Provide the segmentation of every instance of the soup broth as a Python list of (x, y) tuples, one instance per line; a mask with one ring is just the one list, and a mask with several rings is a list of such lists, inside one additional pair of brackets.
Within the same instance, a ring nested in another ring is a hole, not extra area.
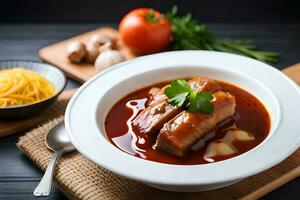
[[(105, 126), (107, 137), (111, 143), (123, 151), (134, 156), (144, 159), (162, 163), (185, 165), (204, 164), (228, 159), (232, 157), (237, 156), (250, 150), (262, 142), (267, 136), (270, 130), (270, 117), (268, 112), (264, 105), (254, 96), (248, 92), (234, 85), (220, 81), (216, 81), (220, 86), (222, 91), (228, 92), (235, 97), (236, 104), (234, 116), (223, 121), (215, 127), (203, 138), (196, 143), (185, 155), (180, 157), (158, 150), (155, 145), (159, 131), (155, 134), (145, 134), (131, 124), (132, 122), (139, 113), (149, 105), (151, 97), (149, 90), (154, 87), (162, 88), (171, 82), (164, 82), (149, 86), (129, 94), (117, 102), (111, 109), (106, 117)], [(232, 144), (238, 152), (231, 155), (216, 156), (211, 159), (205, 159), (205, 153), (210, 143), (221, 140), (229, 129), (240, 129), (251, 133), (255, 139), (248, 141), (233, 141)]]

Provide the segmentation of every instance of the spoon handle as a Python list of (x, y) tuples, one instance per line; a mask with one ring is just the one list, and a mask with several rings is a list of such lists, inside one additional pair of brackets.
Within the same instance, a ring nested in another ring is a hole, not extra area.
[(56, 163), (59, 157), (60, 157), (63, 152), (64, 151), (55, 151), (55, 152), (52, 157), (47, 168), (43, 177), (38, 185), (34, 191), (34, 193), (33, 191), (34, 196), (48, 196), (50, 193), (52, 185), (53, 175)]

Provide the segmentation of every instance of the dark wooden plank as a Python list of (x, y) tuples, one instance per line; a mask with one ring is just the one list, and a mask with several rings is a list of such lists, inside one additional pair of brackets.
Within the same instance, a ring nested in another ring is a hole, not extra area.
[[(69, 37), (85, 32), (99, 27), (100, 26), (116, 26), (112, 24), (55, 24), (1, 24), (0, 29), (0, 35), (1, 39), (7, 39), (16, 38), (20, 39), (24, 38), (28, 39), (32, 38), (33, 39), (37, 39), (44, 38), (49, 39), (53, 38), (58, 39), (62, 38)], [(4, 38), (1, 37), (6, 37)]]
[(300, 183), (300, 178), (298, 178), (294, 180), (285, 185), (270, 193), (264, 196), (261, 200), (270, 200), (274, 199), (279, 200), (299, 200), (300, 198), (300, 193), (299, 189)]
[(31, 194), (3, 194), (5, 195), (0, 194), (0, 199), (3, 200), (35, 200), (39, 199), (46, 200), (67, 200), (67, 199), (62, 193), (58, 192), (53, 194), (51, 192), (51, 196), (39, 198), (35, 197)]
[[(39, 180), (33, 181), (21, 179), (20, 180), (8, 181), (6, 182), (0, 181), (0, 199), (3, 200), (14, 200), (29, 199), (35, 200), (38, 199), (31, 194), (39, 182), (37, 181)], [(41, 198), (44, 200), (60, 200), (67, 199), (57, 188), (54, 184), (50, 196)]]
[(38, 179), (41, 175), (42, 174), (38, 168), (33, 165), (31, 161), (30, 161), (17, 149), (15, 144), (18, 138), (21, 134), (16, 134), (18, 135), (13, 135), (9, 137), (5, 137), (1, 139), (0, 140), (0, 155), (1, 159), (0, 168), (0, 182), (2, 179), (17, 178), (34, 178)]

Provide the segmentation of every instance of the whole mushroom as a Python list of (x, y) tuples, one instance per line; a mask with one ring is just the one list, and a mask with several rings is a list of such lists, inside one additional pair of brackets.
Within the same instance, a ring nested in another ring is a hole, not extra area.
[(100, 49), (95, 47), (91, 45), (88, 45), (87, 48), (87, 53), (85, 59), (88, 63), (94, 64), (95, 62), (95, 61), (99, 55), (100, 53)]
[(96, 35), (91, 36), (89, 40), (88, 41), (88, 46), (92, 46), (96, 48), (98, 48), (103, 45), (107, 43), (108, 42), (112, 43), (111, 44), (112, 49), (115, 49), (116, 47), (116, 39), (111, 37), (111, 36), (104, 34), (103, 35), (99, 34), (94, 34)]
[(86, 55), (87, 54), (87, 50), (85, 45), (81, 42), (77, 41), (72, 41), (74, 42), (69, 43), (67, 47), (67, 57), (71, 62), (76, 63), (80, 63)]

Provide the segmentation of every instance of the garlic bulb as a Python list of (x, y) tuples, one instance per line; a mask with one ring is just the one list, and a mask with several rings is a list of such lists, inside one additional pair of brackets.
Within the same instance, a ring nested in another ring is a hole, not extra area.
[(119, 51), (107, 49), (108, 50), (104, 50), (97, 58), (95, 62), (95, 66), (97, 70), (97, 71), (101, 71), (112, 66), (112, 65), (125, 61), (126, 59)]

